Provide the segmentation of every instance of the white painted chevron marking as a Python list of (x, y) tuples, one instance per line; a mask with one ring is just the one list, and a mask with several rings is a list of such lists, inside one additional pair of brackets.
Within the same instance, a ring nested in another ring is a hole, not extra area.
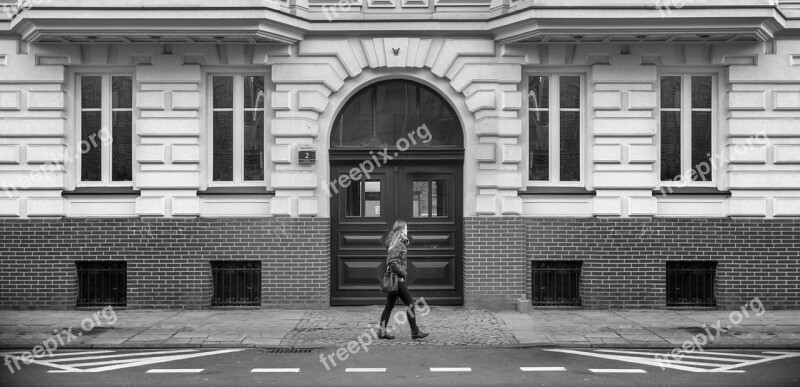
[(199, 357), (243, 351), (245, 349), (225, 349), (223, 350), (188, 354), (169, 356), (163, 356), (130, 363), (114, 365), (110, 365), (103, 367), (92, 368), (84, 370), (84, 372), (101, 372), (120, 369), (160, 363), (177, 360), (182, 360)]
[(785, 354), (763, 359), (742, 362), (741, 364), (728, 365), (711, 370), (713, 372), (723, 372), (733, 370), (733, 369), (752, 365), (766, 362), (776, 360), (780, 360), (788, 358), (796, 357), (800, 357), (800, 353), (783, 353)]
[(612, 360), (616, 360), (634, 363), (659, 367), (669, 368), (692, 372), (707, 372), (707, 369), (679, 365), (657, 360), (654, 358), (646, 358), (608, 354), (561, 349), (548, 349), (544, 351), (566, 353)]
[(175, 354), (191, 352), (197, 352), (200, 350), (194, 349), (186, 349), (184, 350), (170, 350), (150, 352), (138, 352), (112, 355), (92, 356), (72, 358), (63, 358), (52, 360), (50, 361), (55, 362), (69, 362), (81, 360), (91, 360), (106, 359), (126, 357), (133, 357), (138, 356), (145, 357), (154, 355), (171, 354)]

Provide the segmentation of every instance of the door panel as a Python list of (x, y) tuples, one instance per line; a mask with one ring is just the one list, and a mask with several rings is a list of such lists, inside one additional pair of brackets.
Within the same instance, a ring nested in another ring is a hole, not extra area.
[[(368, 181), (356, 182), (331, 198), (332, 229), (331, 248), (332, 269), (331, 305), (383, 304), (386, 295), (377, 290), (385, 267), (386, 253), (385, 236), (396, 219), (406, 220), (409, 226), (408, 269), (408, 284), (415, 297), (425, 297), (427, 303), (438, 304), (459, 305), (463, 304), (462, 252), (461, 162), (450, 165), (444, 163), (434, 166), (394, 163), (372, 173)], [(358, 162), (336, 161), (331, 164), (331, 180), (347, 174)]]

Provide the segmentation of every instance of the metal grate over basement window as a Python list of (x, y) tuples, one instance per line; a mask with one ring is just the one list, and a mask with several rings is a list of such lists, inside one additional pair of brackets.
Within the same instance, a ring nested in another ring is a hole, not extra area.
[(211, 261), (213, 287), (212, 306), (261, 306), (261, 261)]
[(127, 263), (124, 261), (77, 261), (76, 264), (78, 283), (78, 292), (76, 306), (80, 307), (89, 306), (126, 306), (127, 279)]
[(715, 279), (717, 262), (709, 261), (701, 261), (689, 262), (674, 261), (667, 262), (666, 279), (666, 291), (667, 295), (666, 306), (673, 306), (712, 307), (716, 306), (715, 290)]
[(582, 266), (582, 262), (578, 261), (532, 261), (532, 304), (536, 306), (581, 306), (580, 289), (580, 278)]

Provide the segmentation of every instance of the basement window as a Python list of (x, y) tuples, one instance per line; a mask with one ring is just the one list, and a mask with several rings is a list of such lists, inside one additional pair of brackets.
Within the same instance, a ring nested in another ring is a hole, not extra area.
[(261, 261), (212, 261), (211, 264), (213, 288), (212, 306), (261, 306)]
[(667, 262), (666, 279), (666, 290), (667, 296), (666, 305), (669, 307), (712, 307), (716, 306), (716, 300), (714, 291), (717, 262), (709, 261), (696, 261), (688, 262), (674, 261), (672, 262)]
[(582, 261), (532, 261), (532, 304), (535, 306), (581, 306), (580, 288), (580, 279), (582, 267)]
[(80, 307), (97, 306), (126, 306), (127, 278), (127, 263), (124, 261), (78, 261), (76, 264), (78, 284), (78, 293), (76, 306)]

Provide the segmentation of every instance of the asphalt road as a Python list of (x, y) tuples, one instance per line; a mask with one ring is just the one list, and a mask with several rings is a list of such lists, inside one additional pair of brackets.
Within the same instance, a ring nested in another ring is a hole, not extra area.
[[(755, 351), (733, 350), (694, 353), (680, 359), (668, 358), (671, 368), (662, 369), (654, 360), (656, 355), (667, 351), (632, 349), (593, 350), (589, 349), (433, 349), (411, 348), (368, 348), (370, 352), (358, 351), (342, 362), (333, 353), (337, 348), (314, 350), (308, 353), (271, 353), (263, 349), (212, 349), (93, 350), (58, 351), (53, 357), (45, 356), (37, 359), (38, 363), (26, 365), (18, 361), (20, 368), (12, 374), (6, 364), (0, 372), (0, 386), (247, 386), (268, 385), (291, 386), (381, 386), (392, 385), (469, 386), (473, 385), (584, 386), (800, 386), (800, 351)], [(322, 364), (319, 356), (325, 356), (328, 367)], [(9, 366), (16, 368), (11, 356)]]

